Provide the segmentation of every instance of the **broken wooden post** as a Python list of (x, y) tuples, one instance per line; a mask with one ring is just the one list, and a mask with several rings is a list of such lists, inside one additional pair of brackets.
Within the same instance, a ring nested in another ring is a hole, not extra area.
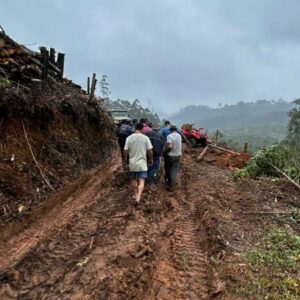
[(203, 158), (206, 152), (209, 147), (207, 145), (202, 151), (198, 157), (196, 159), (197, 161), (201, 161)]
[(96, 87), (96, 80), (97, 82), (96, 78), (96, 74), (94, 73), (93, 72), (91, 87), (89, 100), (92, 100), (94, 96)]
[(50, 48), (50, 50), (49, 61), (54, 64), (55, 64), (55, 49), (54, 48)]
[(248, 151), (248, 142), (245, 142), (244, 147), (244, 152), (247, 153)]
[(64, 64), (65, 54), (63, 53), (58, 53), (57, 60), (57, 64), (61, 72), (60, 74), (60, 78), (63, 78), (64, 68)]
[(87, 94), (90, 94), (90, 77), (88, 77), (87, 80)]
[(45, 79), (47, 77), (48, 73), (49, 56), (49, 52), (46, 47), (40, 47), (40, 51), (42, 56), (42, 65), (43, 63), (42, 78)]

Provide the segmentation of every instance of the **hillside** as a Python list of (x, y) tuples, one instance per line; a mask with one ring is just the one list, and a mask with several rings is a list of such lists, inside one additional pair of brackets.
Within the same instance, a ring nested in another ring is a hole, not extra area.
[(80, 87), (63, 78), (61, 70), (56, 64), (49, 65), (48, 73), (44, 73), (45, 67), (41, 58), (43, 54), (28, 50), (8, 37), (4, 32), (0, 32), (0, 41), (4, 46), (0, 54), (3, 73), (0, 74), (0, 219), (0, 231), (2, 238), (12, 230), (23, 226), (37, 217), (43, 209), (49, 208), (55, 205), (57, 200), (51, 198), (57, 191), (84, 174), (84, 172), (100, 165), (106, 161), (112, 154), (111, 150), (114, 146), (114, 138), (112, 120), (96, 99), (90, 99)]
[[(58, 66), (54, 56), (47, 72), (47, 62), (41, 54), (27, 50), (9, 39), (0, 41), (5, 51), (0, 51), (0, 56), (5, 72), (0, 73), (0, 299), (228, 299), (268, 299), (295, 299), (299, 299), (300, 253), (299, 225), (300, 221), (299, 200), (299, 186), (286, 175), (280, 178), (268, 160), (263, 166), (272, 167), (271, 177), (246, 176), (243, 168), (254, 163), (257, 168), (261, 168), (262, 158), (253, 161), (249, 153), (237, 152), (210, 144), (204, 148), (191, 148), (183, 144), (176, 184), (172, 190), (166, 189), (164, 159), (153, 184), (146, 183), (141, 202), (132, 197), (132, 183), (124, 166), (116, 140), (113, 122), (103, 105), (104, 101), (89, 95), (77, 85), (64, 78), (62, 68)], [(202, 107), (191, 107), (184, 109), (182, 122), (204, 119), (200, 124), (211, 129), (232, 129), (237, 134), (245, 135), (248, 128), (274, 131), (272, 126), (282, 127), (286, 121), (285, 110), (290, 104), (283, 102), (260, 102), (253, 104), (240, 104), (217, 109)], [(136, 101), (119, 100), (110, 103), (111, 107), (120, 107), (128, 110), (132, 117), (146, 117), (153, 122), (159, 122), (159, 117)], [(299, 139), (300, 99), (290, 116), (289, 131), (291, 145), (299, 152)], [(299, 167), (290, 172), (299, 176)]]
[(272, 101), (261, 100), (254, 103), (248, 103), (240, 102), (234, 105), (228, 105), (218, 108), (210, 108), (206, 106), (188, 106), (182, 109), (177, 113), (169, 117), (172, 122), (180, 125), (184, 123), (195, 123), (197, 127), (204, 127), (212, 134), (218, 129), (226, 136), (226, 140), (232, 140), (232, 144), (242, 139), (242, 143), (246, 142), (255, 143), (256, 148), (263, 145), (268, 145), (281, 140), (285, 137), (287, 132), (288, 114), (292, 107), (292, 103), (281, 101), (276, 102)]

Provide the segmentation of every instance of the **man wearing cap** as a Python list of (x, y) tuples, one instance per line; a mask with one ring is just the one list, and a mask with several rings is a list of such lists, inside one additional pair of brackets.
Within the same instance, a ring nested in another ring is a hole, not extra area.
[(167, 137), (167, 142), (164, 148), (164, 153), (165, 153), (164, 157), (165, 161), (165, 178), (167, 185), (167, 189), (171, 191), (176, 183), (176, 179), (179, 168), (180, 162), (180, 158), (182, 155), (182, 140), (181, 136), (177, 131), (177, 127), (171, 124), (170, 129), (170, 133)]

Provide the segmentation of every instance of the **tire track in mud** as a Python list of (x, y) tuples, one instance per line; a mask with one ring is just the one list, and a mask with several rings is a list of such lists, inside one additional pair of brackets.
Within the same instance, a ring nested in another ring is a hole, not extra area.
[(147, 188), (140, 208), (134, 208), (131, 196), (128, 177), (119, 169), (107, 183), (98, 187), (93, 186), (96, 190), (86, 195), (94, 195), (94, 199), (79, 209), (70, 221), (53, 233), (40, 240), (27, 255), (0, 275), (0, 299), (7, 299), (196, 299), (208, 299), (210, 278), (205, 252), (198, 236), (196, 224), (196, 203), (201, 200), (193, 187), (198, 183), (192, 178), (188, 168), (189, 158), (184, 158), (180, 174), (178, 190), (171, 194), (164, 191), (160, 184), (156, 189)]
[(180, 289), (180, 293), (177, 294), (180, 299), (207, 299), (208, 295), (207, 280), (207, 265), (205, 253), (201, 250), (201, 246), (197, 242), (197, 235), (194, 222), (190, 219), (194, 216), (190, 215), (181, 219), (176, 226), (173, 242), (174, 261), (179, 274), (179, 281), (177, 285)]
[(161, 254), (161, 260), (158, 264), (154, 281), (157, 281), (154, 285), (156, 299), (209, 299), (209, 283), (210, 278), (208, 268), (207, 255), (203, 248), (199, 239), (196, 223), (196, 202), (200, 200), (197, 194), (191, 194), (187, 179), (191, 177), (187, 168), (186, 159), (182, 161), (180, 176), (180, 181), (178, 189), (174, 194), (174, 199), (177, 203), (178, 212), (173, 224), (168, 224), (173, 228), (171, 231), (172, 236), (166, 244), (166, 241)]

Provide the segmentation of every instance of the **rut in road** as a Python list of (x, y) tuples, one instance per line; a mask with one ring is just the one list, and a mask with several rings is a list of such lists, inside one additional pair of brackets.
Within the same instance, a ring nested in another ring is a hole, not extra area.
[(174, 194), (173, 204), (175, 202), (178, 209), (177, 215), (174, 222), (169, 223), (168, 233), (172, 236), (165, 244), (160, 254), (161, 258), (154, 277), (155, 284), (154, 285), (155, 298), (160, 299), (208, 299), (209, 295), (210, 277), (207, 260), (207, 256), (201, 244), (196, 224), (197, 219), (195, 202), (201, 201), (197, 193), (192, 194), (187, 183), (187, 178), (192, 178), (190, 173), (185, 164), (182, 164), (180, 175), (179, 189)]
[(197, 194), (191, 193), (185, 181), (188, 176), (192, 177), (184, 165), (189, 158), (184, 159), (177, 191), (173, 195), (165, 192), (162, 185), (157, 188), (147, 188), (141, 206), (137, 209), (133, 205), (128, 179), (120, 168), (110, 180), (99, 188), (94, 200), (78, 211), (70, 222), (55, 233), (44, 239), (40, 237), (39, 243), (13, 267), (0, 274), (0, 294), (3, 299), (114, 299), (175, 299), (207, 299), (209, 294), (208, 284), (209, 280), (206, 258), (197, 234), (195, 214), (195, 201), (199, 201)]

